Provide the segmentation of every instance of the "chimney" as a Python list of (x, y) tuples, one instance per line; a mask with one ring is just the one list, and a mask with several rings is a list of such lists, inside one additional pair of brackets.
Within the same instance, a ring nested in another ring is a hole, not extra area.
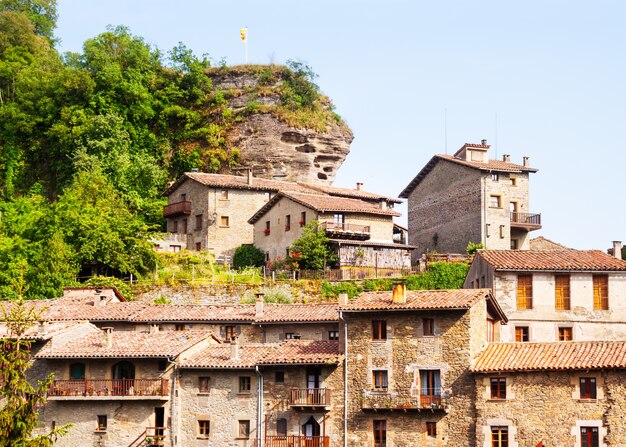
[(504, 154), (503, 157), (503, 161), (508, 163), (509, 161), (510, 163), (510, 154)]
[(112, 345), (112, 335), (113, 327), (104, 327), (102, 328), (105, 332), (106, 347), (111, 349)]
[(263, 310), (264, 305), (264, 301), (263, 298), (264, 294), (262, 293), (256, 293), (255, 296), (256, 296), (255, 305), (255, 317), (259, 317), (263, 316), (264, 308)]
[(46, 335), (48, 332), (48, 322), (46, 321), (40, 321), (39, 324), (38, 332), (42, 335)]
[(383, 199), (383, 200), (380, 201), (380, 209), (383, 210), (387, 210), (388, 206), (387, 201)]
[(348, 303), (348, 294), (346, 293), (340, 293), (338, 296), (338, 302), (339, 306), (346, 306)]
[(247, 168), (247, 183), (248, 185), (252, 185), (253, 181), (253, 169), (251, 168)]
[(529, 167), (529, 158), (528, 156), (524, 156), (523, 159), (523, 166), (525, 167)]
[(160, 328), (158, 324), (154, 324), (150, 325), (149, 333), (151, 334), (158, 333), (160, 330)]
[(623, 246), (622, 241), (613, 241), (613, 256), (617, 258), (618, 259), (622, 259), (622, 255), (621, 257), (622, 252), (622, 248)]
[(239, 360), (239, 348), (238, 341), (237, 337), (234, 337), (231, 342), (230, 347), (231, 345), (231, 360)]
[(486, 146), (487, 144), (487, 139), (482, 139), (481, 141), (481, 145)]
[(397, 304), (405, 304), (406, 302), (406, 285), (403, 283), (401, 283), (394, 286), (392, 297), (392, 303)]
[(364, 184), (363, 182), (356, 182), (356, 190), (361, 190)]

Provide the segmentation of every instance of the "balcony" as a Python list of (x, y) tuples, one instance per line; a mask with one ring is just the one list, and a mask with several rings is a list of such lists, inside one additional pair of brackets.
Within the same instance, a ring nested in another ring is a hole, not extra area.
[(289, 397), (289, 406), (304, 409), (316, 408), (323, 409), (331, 406), (331, 390), (323, 388), (305, 388), (303, 389), (291, 389)]
[(541, 229), (541, 214), (536, 214), (516, 212), (510, 212), (510, 222), (511, 228), (523, 229), (527, 231), (531, 231)]
[(320, 228), (325, 231), (326, 235), (330, 238), (340, 239), (363, 240), (369, 240), (371, 236), (371, 230), (370, 226), (338, 222), (328, 222), (320, 222)]
[(264, 442), (264, 447), (330, 447), (329, 437), (327, 436), (266, 436)]
[(169, 381), (165, 379), (110, 379), (94, 380), (82, 379), (80, 380), (54, 380), (51, 384), (47, 392), (48, 400), (165, 400), (169, 399)]
[(408, 396), (400, 396), (390, 393), (372, 394), (366, 395), (361, 397), (361, 409), (364, 411), (400, 411), (404, 412), (411, 411), (422, 411), (426, 410), (447, 412), (447, 402), (441, 397), (441, 389), (432, 389), (429, 394), (420, 394)]
[(163, 214), (164, 218), (176, 217), (182, 215), (191, 215), (191, 201), (182, 201), (180, 202), (172, 203), (163, 207)]

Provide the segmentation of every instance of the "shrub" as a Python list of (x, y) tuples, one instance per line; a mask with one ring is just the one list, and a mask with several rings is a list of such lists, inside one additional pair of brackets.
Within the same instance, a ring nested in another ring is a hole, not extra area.
[(238, 247), (235, 251), (233, 258), (233, 267), (238, 269), (242, 269), (248, 267), (260, 267), (264, 265), (265, 258), (264, 253), (252, 244), (243, 244)]
[(347, 281), (335, 284), (331, 283), (327, 281), (323, 281), (321, 288), (321, 293), (324, 297), (329, 298), (336, 298), (340, 293), (344, 293), (348, 294), (348, 297), (351, 298), (355, 297), (363, 291), (363, 287), (362, 287), (355, 283)]
[(406, 281), (407, 289), (412, 290), (458, 289), (462, 287), (469, 269), (469, 265), (465, 263), (448, 263), (438, 262), (429, 264), (429, 270), (421, 274), (409, 276)]
[(480, 243), (469, 242), (466, 249), (466, 253), (469, 255), (472, 255), (476, 253), (478, 249), (484, 249), (484, 244)]
[(94, 276), (86, 281), (84, 284), (85, 286), (94, 287), (115, 287), (122, 295), (125, 299), (129, 301), (133, 299), (133, 295), (130, 287), (122, 280), (118, 278), (113, 277), (101, 276)]

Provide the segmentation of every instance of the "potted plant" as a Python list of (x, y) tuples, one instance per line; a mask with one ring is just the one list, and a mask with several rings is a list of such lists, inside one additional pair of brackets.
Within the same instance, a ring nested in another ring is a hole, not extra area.
[(270, 228), (265, 228), (264, 231), (265, 236), (269, 236), (271, 231)]

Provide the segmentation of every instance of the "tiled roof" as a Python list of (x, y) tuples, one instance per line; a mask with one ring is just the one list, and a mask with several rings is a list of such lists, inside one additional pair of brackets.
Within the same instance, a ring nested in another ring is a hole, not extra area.
[(569, 250), (547, 251), (513, 250), (480, 250), (477, 255), (497, 270), (556, 271), (626, 271), (626, 261), (616, 258), (598, 250), (579, 250), (567, 249)]
[(61, 346), (53, 346), (44, 348), (34, 357), (47, 359), (56, 358), (156, 358), (175, 357), (190, 347), (211, 336), (209, 332), (197, 331), (167, 331), (151, 333), (128, 331), (114, 331), (110, 334), (111, 338), (111, 345), (107, 345), (107, 335), (105, 331), (99, 331)]
[[(22, 338), (30, 340), (48, 340), (58, 333), (70, 328), (76, 324), (73, 322), (54, 322), (45, 324), (45, 326), (39, 325), (34, 325), (26, 330)], [(10, 337), (12, 336), (6, 323), (0, 323), (0, 339)]]
[(277, 192), (280, 191), (299, 191), (313, 193), (314, 191), (295, 182), (279, 181), (253, 177), (251, 184), (248, 185), (247, 176), (240, 176), (220, 174), (214, 174), (195, 172), (187, 172), (177, 179), (162, 195), (168, 196), (181, 184), (189, 178), (201, 184), (209, 187), (250, 190)]
[(305, 322), (338, 322), (338, 304), (264, 304), (263, 311), (263, 315), (255, 319), (255, 323), (264, 323)]
[(529, 244), (530, 246), (530, 250), (541, 251), (545, 251), (566, 250), (570, 249), (570, 248), (558, 243), (557, 243), (542, 236), (538, 236), (538, 237), (530, 239)]
[(251, 305), (226, 305), (222, 306), (214, 305), (165, 305), (149, 304), (140, 312), (133, 314), (129, 319), (134, 322), (172, 322), (177, 321), (196, 322), (206, 322), (210, 321), (225, 322), (253, 322), (255, 314), (255, 308)]
[(472, 371), (477, 372), (531, 371), (554, 370), (585, 370), (589, 369), (626, 368), (626, 341), (590, 341), (586, 342), (518, 343), (490, 343), (473, 363)]
[(232, 358), (232, 348), (231, 344), (211, 346), (207, 349), (197, 353), (182, 361), (181, 368), (248, 369), (263, 365), (289, 365), (338, 363), (342, 358), (338, 350), (338, 341), (321, 341), (289, 340), (281, 343), (255, 344), (239, 345), (237, 358)]
[(365, 241), (358, 241), (347, 239), (337, 239), (331, 237), (328, 243), (334, 244), (351, 245), (355, 246), (370, 247), (375, 247), (396, 248), (406, 250), (412, 250), (417, 248), (417, 246), (393, 242), (389, 242)]
[(381, 195), (359, 189), (344, 188), (332, 186), (325, 184), (317, 184), (302, 182), (297, 183), (307, 188), (315, 190), (334, 196), (349, 197), (361, 199), (378, 201), (383, 200), (394, 203), (402, 203), (401, 199)]
[(498, 160), (490, 160), (486, 163), (482, 162), (473, 162), (458, 158), (452, 155), (436, 154), (429, 161), (411, 181), (399, 195), (402, 198), (407, 198), (414, 189), (433, 168), (440, 161), (449, 162), (480, 170), (486, 171), (517, 173), (526, 172), (537, 172), (537, 169)]
[(344, 306), (339, 307), (344, 311), (372, 311), (385, 310), (389, 311), (400, 310), (420, 310), (469, 309), (480, 300), (490, 297), (490, 289), (452, 289), (450, 290), (406, 290), (406, 303), (392, 303), (392, 291), (374, 292), (364, 292)]

